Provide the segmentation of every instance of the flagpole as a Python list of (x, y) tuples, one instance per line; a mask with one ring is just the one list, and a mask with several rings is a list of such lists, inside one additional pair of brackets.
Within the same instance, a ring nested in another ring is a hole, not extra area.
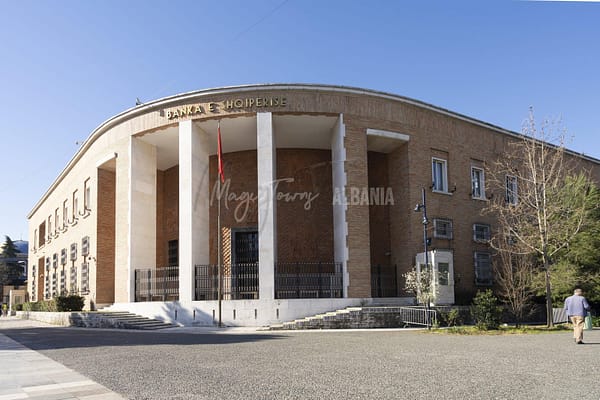
[(221, 222), (221, 174), (221, 162), (222, 162), (220, 130), (220, 119), (218, 123), (218, 195), (217, 233), (218, 259), (218, 326), (222, 328), (222, 253), (221, 249), (222, 245)]

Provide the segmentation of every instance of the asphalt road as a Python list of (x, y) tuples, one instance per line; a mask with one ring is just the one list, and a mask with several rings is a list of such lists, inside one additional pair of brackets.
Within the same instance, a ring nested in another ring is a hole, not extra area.
[(252, 333), (220, 334), (189, 332), (150, 332), (42, 327), (3, 328), (0, 332), (131, 399), (430, 399), (600, 399), (600, 330), (585, 333), (585, 345), (574, 345), (571, 333), (498, 336), (456, 336), (407, 331)]

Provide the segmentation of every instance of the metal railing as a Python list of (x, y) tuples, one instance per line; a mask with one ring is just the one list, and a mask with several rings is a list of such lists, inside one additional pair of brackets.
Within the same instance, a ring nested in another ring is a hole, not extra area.
[(437, 321), (437, 314), (436, 310), (430, 309), (425, 308), (427, 307), (398, 307), (399, 312), (401, 316), (401, 320), (408, 325), (414, 325), (425, 326), (430, 327), (436, 325)]
[(565, 309), (563, 308), (553, 308), (553, 323), (560, 323), (569, 322), (569, 319)]
[(373, 298), (390, 297), (396, 297), (399, 295), (397, 282), (397, 270), (396, 265), (390, 266), (378, 264), (371, 267), (371, 295)]
[[(258, 263), (241, 263), (239, 264), (228, 264), (222, 266), (222, 300), (254, 299), (258, 299), (259, 291)], [(195, 265), (195, 300), (218, 300), (218, 265)]]
[(179, 299), (179, 266), (170, 266), (154, 269), (135, 269), (135, 302), (146, 301), (170, 301)]
[(343, 275), (341, 263), (327, 262), (297, 262), (281, 263), (276, 263), (275, 276), (275, 298), (280, 299), (309, 298), (339, 298), (343, 297)]

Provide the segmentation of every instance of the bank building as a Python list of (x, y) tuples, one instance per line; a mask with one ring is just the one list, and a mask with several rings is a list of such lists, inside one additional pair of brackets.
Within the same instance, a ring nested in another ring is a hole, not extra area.
[[(466, 116), (402, 96), (358, 88), (297, 84), (267, 84), (200, 90), (140, 104), (105, 121), (94, 130), (29, 213), (29, 301), (47, 300), (65, 292), (84, 295), (87, 309), (123, 310), (189, 325), (213, 325), (220, 310), (223, 324), (261, 326), (378, 300), (395, 304), (413, 304), (415, 299), (403, 291), (403, 274), (425, 260), (424, 242), (439, 286), (436, 304), (467, 304), (478, 290), (493, 286), (492, 252), (488, 243), (495, 221), (480, 212), (492, 194), (485, 191), (486, 163), (495, 159), (518, 134)], [(427, 196), (428, 231), (424, 241), (422, 214), (414, 209)], [(575, 154), (599, 178), (600, 160)], [(518, 193), (518, 183), (507, 181), (510, 193)]]

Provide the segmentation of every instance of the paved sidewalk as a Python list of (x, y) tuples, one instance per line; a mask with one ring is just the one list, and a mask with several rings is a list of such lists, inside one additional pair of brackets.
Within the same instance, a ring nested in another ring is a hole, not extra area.
[[(116, 400), (125, 398), (82, 375), (43, 355), (24, 346), (0, 333), (0, 363), (2, 370), (0, 377), (0, 400), (34, 399), (53, 400), (73, 399), (90, 400)], [(18, 326), (50, 326), (42, 323), (31, 323), (12, 317), (1, 317), (0, 322), (0, 329)]]

